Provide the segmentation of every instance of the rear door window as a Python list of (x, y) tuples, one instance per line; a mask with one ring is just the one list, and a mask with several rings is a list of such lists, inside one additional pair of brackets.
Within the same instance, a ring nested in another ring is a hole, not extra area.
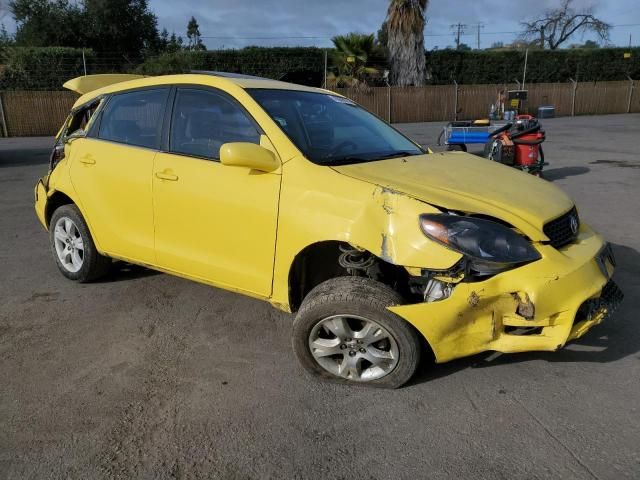
[(149, 148), (159, 148), (162, 124), (166, 101), (169, 91), (168, 89), (149, 89), (118, 94), (112, 97), (106, 106), (100, 122), (98, 137), (105, 140)]
[(219, 159), (219, 150), (224, 143), (233, 142), (247, 142), (259, 144), (260, 140), (260, 133), (252, 120), (244, 110), (233, 100), (223, 95), (212, 91), (185, 88), (181, 88), (177, 90), (174, 106), (170, 139), (170, 152), (212, 159)]

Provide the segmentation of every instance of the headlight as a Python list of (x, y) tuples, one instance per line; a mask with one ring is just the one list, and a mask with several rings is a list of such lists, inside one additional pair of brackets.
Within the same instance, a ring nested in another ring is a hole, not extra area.
[(505, 270), (519, 264), (527, 263), (541, 258), (539, 253), (535, 250), (528, 240), (506, 227), (496, 222), (478, 218), (441, 214), (422, 214), (420, 218), (420, 226), (426, 236), (470, 258), (473, 270), (481, 274), (490, 274)]

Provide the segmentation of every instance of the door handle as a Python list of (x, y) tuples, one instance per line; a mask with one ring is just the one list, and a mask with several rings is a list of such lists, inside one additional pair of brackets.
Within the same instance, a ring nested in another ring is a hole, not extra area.
[(174, 174), (168, 173), (165, 171), (163, 172), (156, 172), (155, 175), (158, 178), (164, 180), (173, 181), (177, 181), (179, 177), (178, 176)]
[(96, 160), (90, 155), (86, 155), (82, 157), (80, 157), (79, 161), (82, 163), (90, 165), (96, 164)]

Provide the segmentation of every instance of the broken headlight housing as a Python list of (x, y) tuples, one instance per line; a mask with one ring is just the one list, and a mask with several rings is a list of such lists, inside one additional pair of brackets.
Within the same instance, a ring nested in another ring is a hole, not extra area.
[(444, 214), (424, 214), (419, 217), (421, 229), (427, 237), (451, 249), (463, 254), (468, 260), (468, 267), (479, 275), (491, 275), (527, 263), (540, 259), (540, 255), (526, 238), (518, 234), (508, 227), (494, 221), (478, 218)]

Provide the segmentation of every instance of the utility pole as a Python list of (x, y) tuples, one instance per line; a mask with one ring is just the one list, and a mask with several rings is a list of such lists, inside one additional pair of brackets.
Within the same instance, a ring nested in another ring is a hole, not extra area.
[(526, 74), (527, 70), (528, 56), (528, 49), (529, 51), (528, 47), (525, 52), (524, 68), (523, 71), (522, 87), (523, 91), (525, 88)]
[(327, 70), (328, 60), (327, 58), (328, 56), (326, 48), (324, 51), (324, 67), (323, 84), (323, 88), (326, 89), (327, 89)]
[(456, 49), (459, 49), (460, 45), (460, 37), (465, 33), (464, 29), (468, 26), (467, 25), (459, 23), (458, 24), (454, 24), (450, 25), (451, 30), (452, 28), (457, 33), (454, 33), (456, 44)]
[(477, 49), (480, 50), (481, 46), (481, 42), (480, 38), (481, 34), (481, 29), (483, 29), (485, 24), (479, 23), (476, 25), (477, 29)]

